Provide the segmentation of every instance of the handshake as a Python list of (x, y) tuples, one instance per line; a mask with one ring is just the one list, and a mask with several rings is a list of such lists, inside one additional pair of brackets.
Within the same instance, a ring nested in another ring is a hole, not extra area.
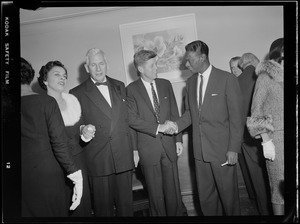
[(166, 120), (164, 124), (159, 124), (158, 131), (159, 132), (170, 135), (177, 134), (178, 132), (178, 127), (176, 122), (171, 122), (173, 121)]

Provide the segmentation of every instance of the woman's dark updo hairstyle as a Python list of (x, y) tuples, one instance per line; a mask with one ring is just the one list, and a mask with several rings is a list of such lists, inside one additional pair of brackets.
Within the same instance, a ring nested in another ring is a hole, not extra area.
[(279, 38), (274, 41), (273, 42), (270, 47), (269, 54), (269, 58), (270, 60), (274, 60), (279, 63), (285, 58), (283, 58), (284, 44), (284, 38)]
[(67, 75), (67, 70), (63, 64), (59, 61), (49, 61), (47, 64), (42, 66), (39, 72), (39, 75), (38, 80), (39, 84), (42, 89), (47, 90), (47, 86), (44, 83), (47, 79), (48, 72), (54, 67), (56, 66), (61, 67), (65, 70), (65, 71)]
[(32, 81), (34, 77), (35, 73), (35, 72), (30, 63), (23, 58), (21, 56), (21, 84), (30, 84)]

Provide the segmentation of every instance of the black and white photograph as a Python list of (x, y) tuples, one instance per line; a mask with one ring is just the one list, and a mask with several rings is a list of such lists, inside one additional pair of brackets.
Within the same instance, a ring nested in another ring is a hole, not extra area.
[(2, 162), (2, 223), (104, 223), (135, 222), (142, 223), (167, 222), (188, 223), (237, 222), (241, 223), (282, 222), (299, 223), (298, 117), (298, 1), (268, 1), (252, 2), (242, 1), (220, 2), (193, 1), (189, 2), (132, 2), (68, 1), (56, 2), (35, 0), (28, 3), (17, 1), (1, 2), (1, 107), (2, 121), (1, 128)]

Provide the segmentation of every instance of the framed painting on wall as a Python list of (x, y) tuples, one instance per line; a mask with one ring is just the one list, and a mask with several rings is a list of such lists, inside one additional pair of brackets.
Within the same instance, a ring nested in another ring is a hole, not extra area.
[(157, 66), (158, 77), (167, 79), (171, 82), (182, 82), (192, 75), (187, 69), (184, 64), (185, 45), (197, 39), (197, 32), (195, 18), (195, 14), (185, 14), (185, 15), (163, 18), (126, 24), (119, 25), (121, 38), (127, 85), (138, 78), (133, 62), (134, 53), (142, 49), (155, 51), (158, 57)]

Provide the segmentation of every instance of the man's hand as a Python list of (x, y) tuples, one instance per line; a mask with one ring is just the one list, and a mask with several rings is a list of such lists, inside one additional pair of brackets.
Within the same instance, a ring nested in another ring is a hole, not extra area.
[(83, 140), (88, 141), (89, 141), (93, 138), (95, 137), (95, 133), (96, 129), (94, 125), (89, 124), (87, 125), (83, 125), (80, 127), (81, 133), (79, 133), (83, 136)]
[(163, 124), (161, 124), (159, 125), (159, 129), (158, 131), (162, 133), (172, 135), (178, 132), (178, 127), (176, 123), (177, 122), (173, 122), (168, 120)]
[(182, 154), (183, 150), (183, 143), (181, 142), (176, 142), (176, 148), (177, 156), (180, 156)]
[(235, 165), (238, 161), (238, 153), (232, 151), (228, 151), (226, 154), (228, 165)]

